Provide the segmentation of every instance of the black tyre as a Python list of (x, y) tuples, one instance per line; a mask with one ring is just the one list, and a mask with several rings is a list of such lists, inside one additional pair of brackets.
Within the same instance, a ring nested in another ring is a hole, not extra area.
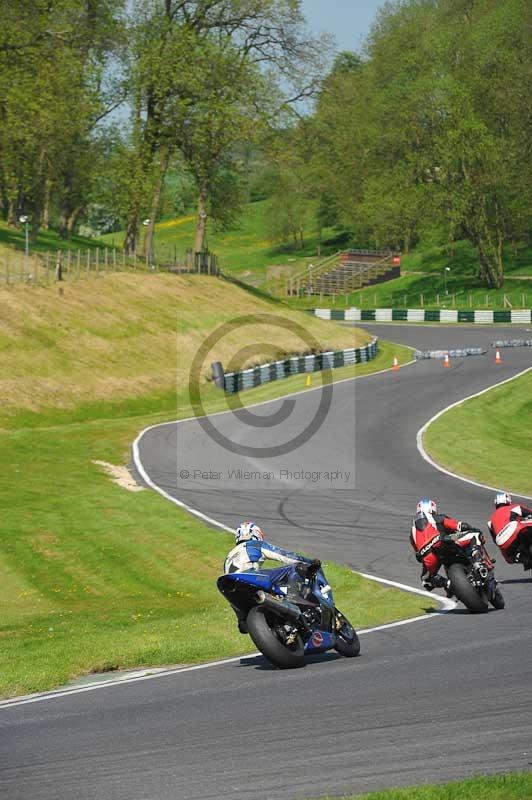
[(335, 650), (344, 657), (355, 657), (359, 655), (360, 651), (360, 640), (354, 628), (339, 610), (335, 609), (337, 625), (341, 623), (341, 627), (337, 631), (337, 640), (335, 646)]
[(505, 601), (501, 591), (498, 586), (494, 591), (490, 602), (495, 609), (500, 610), (505, 608)]
[(467, 569), (461, 564), (452, 564), (447, 570), (453, 592), (456, 596), (468, 609), (472, 613), (485, 613), (488, 609), (488, 603), (487, 598), (484, 593), (483, 596), (479, 595), (467, 577)]
[(304, 663), (304, 645), (301, 637), (298, 633), (293, 644), (287, 645), (282, 641), (275, 629), (282, 624), (282, 620), (276, 615), (257, 605), (251, 609), (247, 617), (248, 632), (256, 646), (273, 665), (283, 669), (301, 667)]

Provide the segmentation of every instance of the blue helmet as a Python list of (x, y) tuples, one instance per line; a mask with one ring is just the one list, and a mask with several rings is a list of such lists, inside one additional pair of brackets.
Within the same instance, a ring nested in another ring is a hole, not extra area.
[(435, 502), (431, 499), (427, 498), (423, 498), (417, 503), (416, 508), (416, 513), (421, 514), (425, 514), (429, 513), (432, 514), (436, 514), (438, 510)]

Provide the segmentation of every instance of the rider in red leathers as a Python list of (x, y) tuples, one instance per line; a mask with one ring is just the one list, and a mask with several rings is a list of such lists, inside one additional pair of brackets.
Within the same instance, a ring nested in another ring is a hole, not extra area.
[(523, 558), (519, 548), (519, 534), (523, 527), (521, 524), (526, 518), (530, 518), (530, 524), (532, 528), (532, 509), (526, 507), (521, 504), (513, 503), (510, 495), (505, 492), (498, 492), (494, 501), (495, 509), (488, 522), (488, 527), (494, 541), (497, 545), (507, 563), (522, 563), (525, 571), (531, 569), (532, 564), (528, 558)]
[(430, 592), (435, 588), (444, 588), (449, 591), (450, 581), (438, 573), (441, 565), (436, 553), (437, 545), (442, 536), (452, 536), (457, 544), (472, 553), (477, 548), (482, 549), (482, 541), (478, 532), (469, 524), (439, 513), (435, 502), (430, 499), (422, 499), (417, 503), (415, 516), (412, 521), (412, 526), (410, 540), (416, 555), (416, 559), (424, 565), (421, 577), (422, 586)]

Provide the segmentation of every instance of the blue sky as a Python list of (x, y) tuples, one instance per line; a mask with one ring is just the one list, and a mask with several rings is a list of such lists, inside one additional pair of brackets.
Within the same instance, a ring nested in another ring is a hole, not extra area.
[(359, 50), (369, 30), (378, 8), (384, 5), (385, 0), (302, 0), (302, 8), (310, 28), (315, 31), (326, 31), (334, 35), (339, 50)]

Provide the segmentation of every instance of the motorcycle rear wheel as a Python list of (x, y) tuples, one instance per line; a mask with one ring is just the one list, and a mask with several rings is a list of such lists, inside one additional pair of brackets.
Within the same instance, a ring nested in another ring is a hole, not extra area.
[(301, 636), (297, 635), (294, 645), (287, 646), (280, 639), (275, 631), (275, 626), (283, 621), (274, 614), (259, 606), (251, 608), (247, 618), (247, 625), (249, 634), (256, 646), (271, 663), (281, 669), (302, 667), (304, 663), (304, 645)]
[(457, 598), (466, 606), (471, 613), (485, 613), (488, 609), (488, 601), (484, 592), (481, 596), (468, 580), (466, 567), (462, 564), (455, 563), (450, 565), (447, 571), (451, 584), (452, 589)]

